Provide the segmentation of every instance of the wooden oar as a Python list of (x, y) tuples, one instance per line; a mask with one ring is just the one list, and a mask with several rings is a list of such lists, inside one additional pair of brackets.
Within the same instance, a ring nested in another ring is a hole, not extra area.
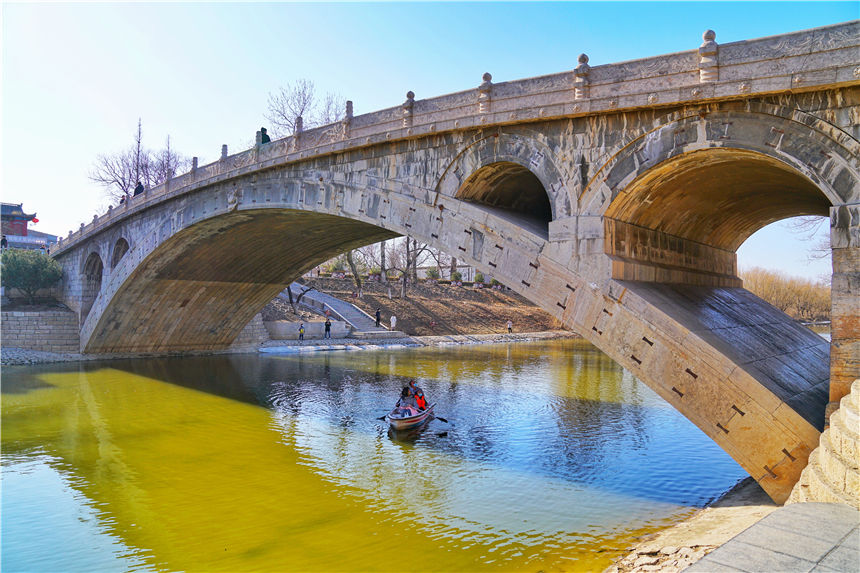
[(444, 423), (449, 423), (449, 421), (445, 418), (437, 416), (434, 417)]

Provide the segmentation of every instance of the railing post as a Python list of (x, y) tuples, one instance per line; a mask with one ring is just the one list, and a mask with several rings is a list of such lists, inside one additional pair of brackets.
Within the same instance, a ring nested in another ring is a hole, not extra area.
[(346, 110), (344, 119), (342, 121), (342, 139), (345, 140), (350, 137), (350, 130), (353, 117), (353, 102), (349, 100), (346, 103)]
[(585, 99), (589, 97), (588, 90), (590, 66), (588, 64), (589, 58), (584, 52), (578, 56), (578, 64), (574, 72), (575, 76), (574, 83), (574, 99), (577, 100)]
[(478, 98), (478, 111), (482, 114), (490, 113), (491, 105), (492, 77), (490, 73), (484, 73), (482, 77), (483, 83), (478, 88), (479, 93)]
[(714, 82), (718, 80), (719, 74), (718, 51), (718, 45), (715, 41), (715, 32), (712, 30), (707, 30), (702, 34), (703, 42), (699, 48), (699, 61), (700, 83)]
[(406, 100), (402, 106), (402, 126), (405, 128), (411, 128), (413, 125), (413, 117), (414, 99), (415, 95), (413, 91), (408, 91), (406, 95)]
[(303, 120), (302, 116), (298, 116), (295, 121), (295, 125), (294, 130), (293, 139), (292, 143), (293, 151), (298, 151), (300, 148), (300, 138), (303, 131)]

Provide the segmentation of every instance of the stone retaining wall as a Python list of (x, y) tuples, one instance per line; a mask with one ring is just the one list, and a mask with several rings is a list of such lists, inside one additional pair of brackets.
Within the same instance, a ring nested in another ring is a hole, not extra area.
[(259, 312), (244, 328), (233, 342), (232, 347), (254, 347), (258, 346), (269, 339), (269, 335), (262, 319), (262, 316)]
[(4, 311), (0, 317), (0, 324), (2, 328), (0, 343), (5, 347), (62, 353), (80, 353), (80, 342), (77, 316), (74, 312), (66, 310), (45, 310), (34, 312), (12, 311)]

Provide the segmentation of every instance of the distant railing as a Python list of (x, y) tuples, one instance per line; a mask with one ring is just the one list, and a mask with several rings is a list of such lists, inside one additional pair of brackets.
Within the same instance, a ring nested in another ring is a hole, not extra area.
[[(704, 32), (702, 46), (697, 50), (592, 67), (583, 53), (575, 70), (545, 76), (493, 84), (490, 74), (484, 74), (483, 81), (477, 88), (415, 102), (411, 91), (403, 105), (353, 117), (349, 103), (345, 120), (297, 133), (190, 170), (116, 206), (61, 239), (51, 253), (60, 254), (86, 235), (168, 197), (261, 169), (343, 150), (447, 131), (619, 111), (623, 109), (655, 107), (745, 97), (756, 94), (860, 83), (860, 63), (855, 60), (860, 44), (860, 20), (773, 37), (716, 45), (713, 31)], [(778, 65), (762, 63), (778, 59)]]

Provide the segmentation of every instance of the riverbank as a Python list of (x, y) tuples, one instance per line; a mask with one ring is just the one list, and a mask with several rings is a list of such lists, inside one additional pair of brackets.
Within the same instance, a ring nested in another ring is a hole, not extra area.
[(773, 502), (753, 478), (749, 477), (740, 482), (720, 498), (683, 521), (644, 539), (603, 573), (648, 573), (657, 571), (669, 573), (680, 572), (732, 538), (768, 515), (780, 506)]
[[(267, 353), (286, 353), (352, 350), (370, 350), (382, 348), (416, 347), (525, 342), (579, 337), (570, 331), (555, 330), (542, 332), (460, 335), (418, 336), (406, 336), (395, 338), (373, 339), (344, 338), (327, 340), (315, 339), (301, 341), (295, 340), (270, 340), (263, 343), (256, 351)], [(209, 352), (126, 354), (98, 354), (58, 353), (3, 347), (0, 351), (0, 365), (29, 365), (47, 363), (155, 357), (160, 356), (232, 354), (253, 352), (256, 350), (245, 348), (230, 349), (216, 352)]]

